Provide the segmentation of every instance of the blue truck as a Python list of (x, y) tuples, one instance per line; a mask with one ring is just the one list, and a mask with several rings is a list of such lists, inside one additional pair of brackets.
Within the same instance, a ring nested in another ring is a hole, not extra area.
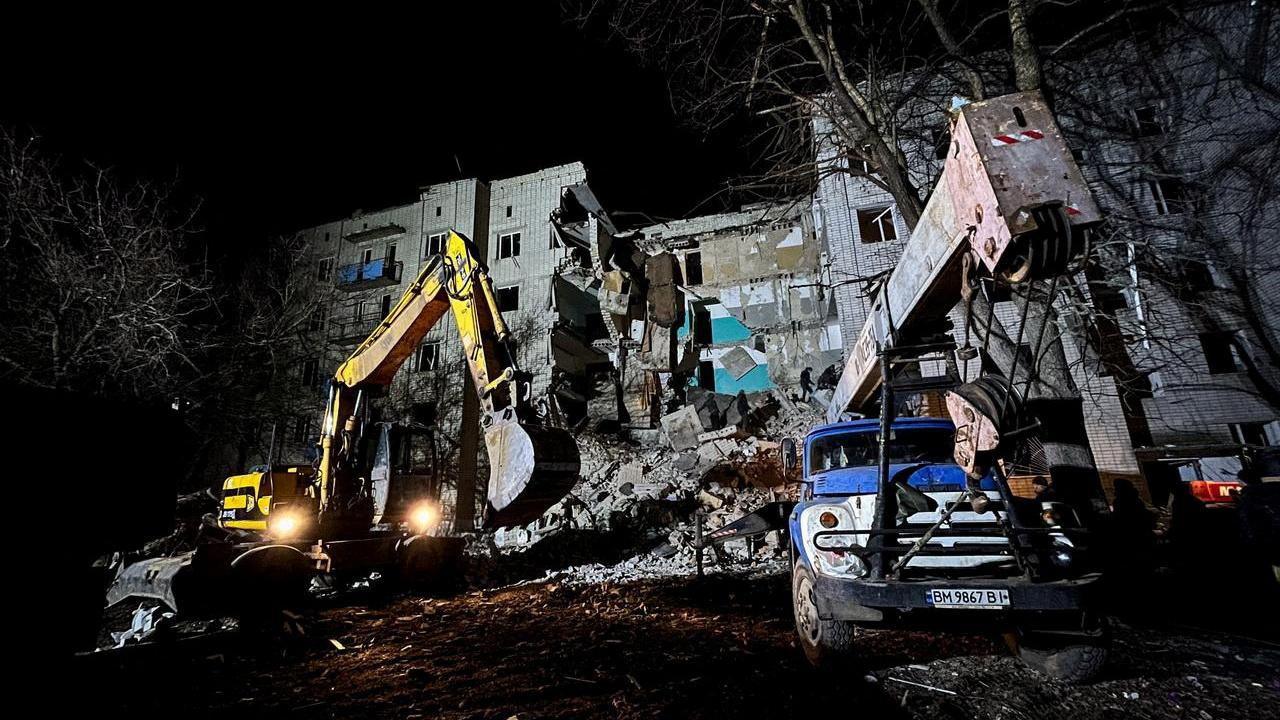
[(818, 425), (805, 436), (801, 449), (792, 441), (783, 443), (783, 462), (792, 472), (800, 465), (801, 497), (786, 517), (792, 563), (792, 597), (797, 634), (807, 659), (816, 666), (827, 665), (851, 653), (855, 627), (966, 628), (1000, 632), (1028, 665), (1056, 679), (1071, 682), (1087, 681), (1101, 669), (1108, 653), (1105, 621), (1092, 608), (1100, 576), (1094, 568), (1086, 510), (1055, 499), (1047, 492), (1036, 498), (1014, 497), (1005, 478), (988, 475), (972, 483), (953, 459), (953, 424), (945, 419), (906, 417), (891, 420), (889, 437), (881, 449), (879, 418)]

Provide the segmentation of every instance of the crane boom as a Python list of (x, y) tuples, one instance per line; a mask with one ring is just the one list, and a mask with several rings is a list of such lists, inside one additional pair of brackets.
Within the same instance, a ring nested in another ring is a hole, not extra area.
[(1022, 92), (961, 106), (949, 121), (951, 143), (943, 172), (892, 273), (879, 287), (866, 320), (852, 348), (827, 409), (828, 421), (834, 422), (848, 410), (862, 408), (873, 398), (882, 380), (878, 358), (884, 348), (897, 344), (903, 333), (944, 317), (960, 299), (961, 267), (967, 253), (987, 270), (1013, 283), (1062, 271), (1085, 251), (1083, 229), (1100, 222), (1101, 215), (1045, 101), (1037, 92)]
[(539, 424), (530, 407), (528, 377), (519, 370), (509, 332), (499, 310), (488, 272), (472, 241), (451, 230), (442, 255), (434, 258), (418, 275), (386, 317), (336, 371), (321, 431), (322, 456), (319, 473), (320, 523), (335, 527), (367, 525), (369, 513), (361, 507), (354, 511), (352, 501), (361, 495), (362, 479), (354, 475), (352, 457), (368, 401), (368, 391), (387, 386), (424, 337), (449, 310), (453, 312), (474, 388), (480, 397), (485, 440), (491, 466), (486, 524), (490, 526), (521, 524), (537, 518), (566, 494), (578, 477), (579, 457), (575, 441), (565, 430)]

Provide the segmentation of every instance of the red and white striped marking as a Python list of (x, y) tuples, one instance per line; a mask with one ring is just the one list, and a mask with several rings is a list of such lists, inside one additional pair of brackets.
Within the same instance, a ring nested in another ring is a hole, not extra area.
[(991, 141), (993, 146), (1004, 146), (1044, 139), (1044, 134), (1036, 130), (1026, 130), (1019, 133), (1013, 134), (1001, 134), (992, 137)]
[(1078, 207), (1074, 205), (1068, 204), (1066, 207), (1066, 211), (1069, 216), (1074, 216), (1081, 215), (1081, 211)]

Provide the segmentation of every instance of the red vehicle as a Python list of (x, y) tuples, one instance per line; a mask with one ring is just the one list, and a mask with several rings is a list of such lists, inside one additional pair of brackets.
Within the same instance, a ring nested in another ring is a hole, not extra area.
[(1181, 480), (1186, 483), (1192, 497), (1207, 505), (1234, 505), (1243, 486), (1237, 477), (1243, 465), (1239, 456), (1189, 458), (1172, 463), (1176, 469)]
[(1188, 482), (1192, 497), (1206, 504), (1233, 504), (1237, 502), (1239, 493), (1243, 486), (1239, 481), (1213, 480), (1196, 479)]

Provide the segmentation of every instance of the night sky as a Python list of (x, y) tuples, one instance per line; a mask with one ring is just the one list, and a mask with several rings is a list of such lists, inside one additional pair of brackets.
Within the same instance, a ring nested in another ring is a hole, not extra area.
[(220, 6), (217, 14), (177, 16), (72, 13), (16, 19), (0, 46), (6, 85), (0, 99), (0, 123), (42, 133), (49, 148), (69, 160), (85, 157), (132, 175), (179, 179), (183, 191), (204, 201), (200, 219), (216, 243), (232, 250), (277, 232), (414, 200), (418, 186), (468, 176), (496, 179), (576, 160), (584, 161), (596, 191), (611, 209), (676, 218), (720, 208), (724, 197), (702, 204), (748, 164), (734, 137), (703, 138), (677, 123), (663, 76), (561, 21), (556, 2), (424, 4), (431, 10), (329, 13), (305, 4), (289, 15)]

